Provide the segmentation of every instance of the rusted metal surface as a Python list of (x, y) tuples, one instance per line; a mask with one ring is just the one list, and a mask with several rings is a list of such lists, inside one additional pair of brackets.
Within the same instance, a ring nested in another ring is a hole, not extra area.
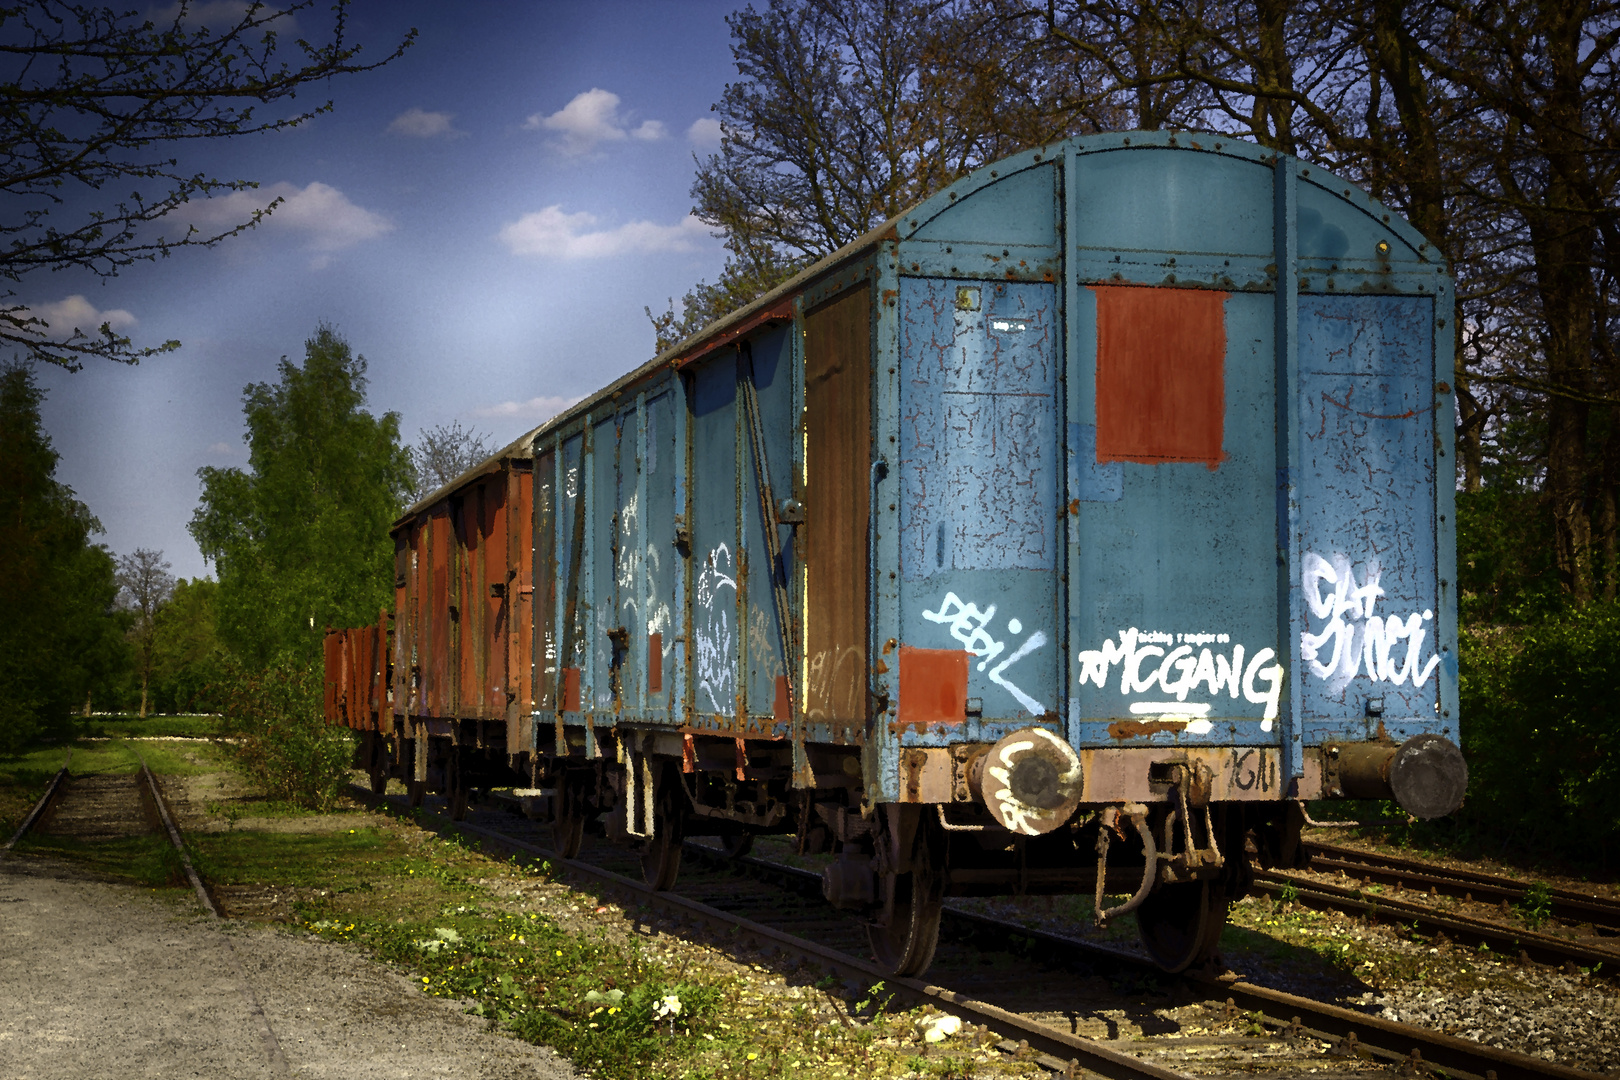
[(1224, 291), (1093, 285), (1097, 305), (1096, 462), (1199, 462), (1215, 469), (1223, 459), (1226, 336), (1224, 321)]
[(805, 714), (810, 721), (864, 725), (867, 714), (867, 544), (871, 458), (870, 411), (870, 287), (862, 284), (805, 316), (805, 524), (802, 528), (805, 569)]

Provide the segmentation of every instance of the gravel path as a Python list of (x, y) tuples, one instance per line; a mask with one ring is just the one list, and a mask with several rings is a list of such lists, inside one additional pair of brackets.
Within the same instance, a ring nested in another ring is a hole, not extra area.
[(451, 1002), (422, 995), (406, 978), (341, 947), (261, 926), (212, 923), (187, 906), (162, 901), (137, 888), (92, 879), (73, 868), (35, 858), (0, 858), (0, 1060), (5, 1080), (180, 1078), (412, 1078), (465, 1077), (492, 1080), (572, 1080), (571, 1064), (550, 1051), (501, 1036)]

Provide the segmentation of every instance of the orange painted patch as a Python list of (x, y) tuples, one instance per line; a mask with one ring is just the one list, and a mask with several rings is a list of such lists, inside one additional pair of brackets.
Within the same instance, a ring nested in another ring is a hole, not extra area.
[(929, 724), (961, 724), (966, 718), (969, 653), (962, 650), (924, 649), (901, 645), (899, 651), (899, 699), (896, 726), (903, 728), (916, 724), (921, 731)]
[(790, 719), (791, 709), (788, 681), (786, 676), (776, 676), (775, 681), (773, 711), (775, 719), (783, 721)]
[(1193, 289), (1129, 286), (1091, 286), (1097, 300), (1097, 350), (1096, 373), (1097, 461), (1154, 464), (1179, 462), (1202, 463), (1214, 470), (1224, 458), (1224, 357), (1226, 349), (1224, 314), (1225, 292)]
[(663, 658), (662, 649), (662, 636), (660, 631), (648, 634), (648, 692), (653, 693), (658, 693), (662, 691)]
[(581, 707), (580, 669), (572, 667), (563, 668), (563, 712), (579, 712)]

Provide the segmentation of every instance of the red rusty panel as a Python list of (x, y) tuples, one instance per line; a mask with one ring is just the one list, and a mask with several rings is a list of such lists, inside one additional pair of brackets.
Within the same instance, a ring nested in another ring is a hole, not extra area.
[(390, 665), (394, 653), (393, 648), (394, 634), (391, 623), (393, 619), (386, 610), (380, 613), (376, 631), (376, 649), (372, 682), (372, 708), (375, 714), (377, 730), (387, 734), (393, 731), (393, 701)]
[(426, 549), (423, 553), (425, 586), (424, 616), (419, 645), (423, 649), (420, 656), (423, 678), (421, 715), (445, 718), (453, 716), (450, 619), (452, 530), (448, 511), (441, 508), (430, 516), (425, 535)]
[(1097, 305), (1096, 408), (1098, 461), (1143, 463), (1196, 462), (1215, 469), (1223, 459), (1224, 416), (1225, 292), (1137, 286), (1091, 286)]
[(525, 655), (531, 659), (532, 683), (530, 691), (536, 709), (546, 712), (555, 711), (556, 703), (553, 687), (556, 658), (555, 628), (557, 559), (556, 554), (556, 519), (555, 462), (554, 451), (547, 450), (536, 460), (533, 493), (533, 547), (531, 620), (534, 636)]
[(342, 631), (328, 629), (323, 639), (324, 672), (323, 687), (323, 715), (328, 724), (345, 722), (341, 701), (342, 689), (346, 682), (343, 669), (346, 658), (344, 646), (344, 635)]
[(345, 662), (343, 693), (345, 701), (344, 715), (345, 723), (351, 728), (361, 730), (371, 727), (366, 689), (370, 639), (368, 629), (363, 627), (343, 631)]
[(773, 709), (773, 718), (779, 721), (786, 721), (791, 719), (791, 710), (790, 691), (787, 677), (783, 674), (775, 677)]
[(805, 319), (805, 505), (812, 508), (798, 537), (806, 564), (805, 597), (806, 609), (804, 715), (811, 720), (841, 725), (862, 724), (867, 714), (867, 543), (870, 461), (870, 354), (872, 306), (869, 287), (863, 284), (809, 313)]
[(934, 724), (960, 724), (965, 722), (970, 653), (964, 650), (924, 649), (901, 645), (899, 649), (899, 697), (896, 725), (900, 730), (914, 724), (919, 732)]
[(511, 580), (508, 572), (511, 547), (506, 504), (509, 469), (504, 468), (484, 482), (482, 503), (483, 537), (482, 580), (477, 594), (483, 611), (483, 629), (479, 650), (480, 697), (483, 717), (493, 720), (506, 720), (508, 635), (512, 632), (506, 593)]
[(649, 694), (661, 693), (663, 689), (663, 667), (662, 632), (652, 632), (648, 634), (647, 660), (648, 664), (647, 679), (647, 687)]
[(537, 610), (549, 612), (549, 608), (536, 608), (533, 584), (533, 541), (534, 527), (532, 474), (527, 462), (515, 462), (509, 477), (506, 502), (507, 531), (510, 541), (507, 569), (506, 608), (508, 622), (505, 688), (509, 737), (508, 748), (514, 750), (532, 750), (532, 725), (529, 718), (534, 708), (533, 651), (533, 629)]
[(581, 702), (580, 669), (576, 667), (567, 667), (562, 669), (562, 711), (569, 712), (580, 712)]
[(475, 482), (451, 500), (455, 549), (453, 555), (455, 589), (450, 601), (453, 608), (451, 639), (456, 676), (455, 715), (461, 718), (480, 718), (483, 699), (480, 674), (481, 647), (485, 635), (483, 602), (479, 594), (485, 548), (482, 530), (482, 484)]
[(395, 553), (395, 585), (393, 610), (396, 614), (392, 644), (392, 710), (402, 714), (409, 712), (413, 633), (415, 622), (413, 603), (412, 556), (411, 538), (414, 531), (414, 525), (405, 525), (394, 531)]

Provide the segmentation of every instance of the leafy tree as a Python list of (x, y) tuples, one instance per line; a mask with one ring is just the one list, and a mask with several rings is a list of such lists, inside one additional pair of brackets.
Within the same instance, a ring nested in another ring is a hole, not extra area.
[(129, 635), (141, 689), (139, 716), (143, 719), (147, 714), (149, 688), (155, 660), (156, 620), (158, 613), (173, 593), (176, 579), (168, 572), (171, 564), (164, 559), (161, 551), (138, 548), (131, 554), (118, 557), (116, 579), (119, 604), (132, 618)]
[(718, 279), (712, 284), (700, 281), (683, 296), (679, 315), (671, 298), (667, 310), (655, 316), (650, 307), (644, 309), (655, 333), (655, 353), (662, 353), (713, 322), (761, 297), (786, 280), (808, 263), (807, 259), (793, 259), (781, 255), (774, 248), (762, 247), (742, 255), (730, 254)]
[(374, 416), (365, 410), (366, 364), (331, 327), (323, 325), (306, 343), (303, 367), (281, 358), (278, 383), (251, 384), (244, 390), (249, 469), (199, 469), (203, 493), (189, 528), (206, 558), (218, 567), (216, 614), (220, 640), (245, 665), (261, 670), (278, 656), (312, 664), (319, 661), (324, 627), (366, 624), (392, 601), (393, 551), (388, 531), (413, 478), (409, 452), (400, 445), (397, 413)]
[[(282, 108), (299, 92), (337, 75), (367, 71), (393, 60), (415, 39), (414, 29), (391, 54), (371, 64), (359, 61), (360, 46), (347, 42), (348, 0), (336, 0), (324, 22), (325, 34), (294, 37), (295, 61), (286, 62), (283, 32), (319, 20), (324, 6), (306, 0), (275, 7), (261, 3), (196, 5), (186, 0), (161, 16), (58, 0), (22, 0), (0, 6), (0, 187), (9, 208), (0, 218), (0, 280), (15, 285), (48, 270), (79, 269), (104, 277), (186, 247), (211, 246), (252, 226), (275, 202), (235, 227), (210, 234), (164, 221), (192, 198), (256, 187), (255, 182), (196, 173), (167, 152), (183, 144), (288, 129), (332, 108), (331, 100), (310, 109)], [(99, 327), (51, 327), (8, 291), (0, 295), (0, 339), (38, 360), (76, 369), (89, 357), (129, 363), (179, 347), (176, 341), (140, 348), (105, 324)], [(108, 202), (107, 190), (130, 194)], [(221, 7), (235, 12), (217, 19)]]
[(1065, 133), (1071, 121), (1047, 105), (1070, 84), (1062, 71), (1049, 70), (1039, 83), (1015, 76), (1015, 65), (1040, 27), (1036, 21), (980, 4), (880, 0), (771, 0), (763, 12), (750, 7), (727, 18), (740, 80), (728, 85), (716, 106), (723, 132), (721, 150), (701, 163), (691, 191), (698, 217), (723, 231), (742, 272), (758, 272), (760, 253), (768, 249), (786, 264), (825, 256), (981, 164)]
[(72, 708), (95, 693), (106, 693), (127, 662), (124, 628), (113, 609), (116, 590), (112, 556), (89, 539), (101, 526), (70, 489), (54, 478), (58, 457), (41, 425), (40, 408), (44, 396), (28, 367), (15, 363), (0, 369), (0, 550), (6, 554), (6, 572), (0, 575), (0, 751), (10, 752), (39, 734), (61, 731)]
[(420, 430), (418, 443), (409, 450), (415, 478), (410, 497), (412, 501), (419, 500), (489, 457), (492, 451), (487, 444), (490, 435), (462, 428), (458, 420), (448, 424)]
[(213, 579), (205, 577), (175, 582), (172, 596), (157, 612), (154, 622), (153, 647), (153, 698), (159, 710), (167, 712), (200, 712), (217, 711), (220, 704), (220, 684), (224, 674), (224, 651), (217, 634), (215, 613), (218, 585)]

